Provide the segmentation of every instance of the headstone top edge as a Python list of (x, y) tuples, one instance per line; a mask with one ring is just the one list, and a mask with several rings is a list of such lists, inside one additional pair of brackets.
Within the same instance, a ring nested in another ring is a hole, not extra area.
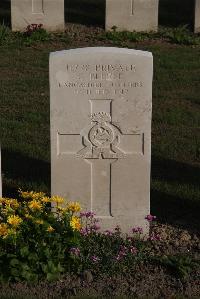
[(110, 54), (108, 53), (116, 54), (120, 54), (135, 55), (148, 57), (152, 58), (153, 56), (151, 52), (139, 50), (125, 48), (109, 47), (87, 47), (85, 48), (78, 48), (66, 50), (57, 51), (53, 52), (50, 53), (50, 59), (55, 57), (57, 56), (61, 56), (73, 54), (89, 54), (98, 53), (100, 54), (105, 53)]

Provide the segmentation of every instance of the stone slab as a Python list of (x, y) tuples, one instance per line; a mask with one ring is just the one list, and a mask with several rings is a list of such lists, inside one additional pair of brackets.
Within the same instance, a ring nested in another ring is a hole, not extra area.
[(153, 58), (151, 53), (128, 49), (96, 47), (53, 52), (50, 56), (50, 85), (51, 137), (51, 189), (52, 195), (61, 195), (70, 200), (79, 201), (84, 210), (94, 211), (98, 218), (102, 220), (102, 229), (111, 229), (118, 225), (122, 228), (123, 232), (130, 232), (130, 228), (134, 226), (140, 226), (148, 233), (148, 225), (144, 219), (150, 209), (150, 180), (152, 89)]
[(196, 0), (195, 3), (195, 16), (194, 27), (194, 31), (195, 33), (199, 33), (200, 31), (200, 0)]
[(159, 0), (106, 0), (106, 30), (111, 30), (113, 26), (116, 26), (119, 31), (123, 30), (134, 31), (157, 31), (158, 27), (158, 8)]
[(11, 8), (12, 30), (15, 31), (25, 31), (28, 25), (33, 24), (43, 24), (43, 28), (49, 31), (63, 31), (65, 26), (64, 13), (64, 0), (11, 0)]

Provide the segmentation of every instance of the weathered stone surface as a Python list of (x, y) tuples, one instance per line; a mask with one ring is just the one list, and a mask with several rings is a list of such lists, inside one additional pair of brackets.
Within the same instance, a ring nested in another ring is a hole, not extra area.
[(195, 14), (194, 29), (195, 33), (199, 33), (200, 31), (200, 0), (195, 0)]
[(24, 31), (28, 25), (33, 24), (43, 24), (43, 28), (49, 31), (55, 31), (64, 30), (64, 0), (11, 0), (12, 31)]
[(157, 31), (158, 25), (158, 4), (159, 0), (106, 0), (106, 29), (109, 30), (114, 26), (116, 26), (117, 30), (140, 31)]
[(152, 80), (152, 53), (127, 49), (97, 47), (93, 48), (76, 49), (51, 53), (50, 58), (50, 86), (51, 108), (51, 187), (52, 195), (60, 195), (72, 200), (80, 201), (84, 210), (94, 211), (102, 221), (102, 229), (111, 229), (119, 224), (124, 232), (129, 232), (132, 226), (140, 226), (147, 232), (148, 226), (144, 218), (149, 213), (150, 197), (150, 174), (151, 140)]

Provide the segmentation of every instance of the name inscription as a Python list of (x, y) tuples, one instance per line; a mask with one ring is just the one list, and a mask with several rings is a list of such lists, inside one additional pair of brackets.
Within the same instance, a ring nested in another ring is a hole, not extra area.
[[(98, 64), (94, 65), (86, 64), (67, 64), (64, 69), (64, 71), (58, 71), (56, 75), (57, 83), (59, 88), (67, 88), (73, 91), (74, 94), (89, 95), (124, 95), (128, 94), (130, 90), (143, 87), (143, 81), (137, 81), (136, 73), (137, 73), (136, 65), (130, 64)], [(135, 75), (135, 81), (127, 81), (129, 74), (131, 79)]]

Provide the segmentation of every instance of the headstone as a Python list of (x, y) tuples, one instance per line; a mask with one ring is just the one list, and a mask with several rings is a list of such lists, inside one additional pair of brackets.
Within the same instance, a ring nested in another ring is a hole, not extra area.
[(200, 0), (196, 0), (195, 3), (195, 16), (194, 27), (194, 31), (195, 33), (199, 33), (200, 31)]
[(113, 26), (117, 26), (117, 30), (140, 31), (157, 31), (158, 27), (158, 0), (106, 0), (106, 30), (111, 30)]
[(118, 225), (127, 233), (132, 226), (142, 226), (144, 231), (148, 233), (148, 226), (144, 217), (149, 214), (150, 204), (150, 174), (151, 140), (152, 82), (153, 61), (151, 53), (127, 49), (96, 47), (53, 52), (50, 56), (50, 87), (51, 109), (51, 187), (52, 195), (58, 195), (80, 202), (83, 209), (95, 212), (97, 218), (102, 219), (102, 229), (111, 229)]
[(2, 197), (2, 180), (1, 167), (1, 147), (0, 149), (0, 197)]
[(57, 31), (64, 30), (64, 0), (11, 0), (11, 5), (12, 27), (12, 31), (25, 31), (28, 25), (33, 24), (42, 24), (44, 29), (51, 31)]

